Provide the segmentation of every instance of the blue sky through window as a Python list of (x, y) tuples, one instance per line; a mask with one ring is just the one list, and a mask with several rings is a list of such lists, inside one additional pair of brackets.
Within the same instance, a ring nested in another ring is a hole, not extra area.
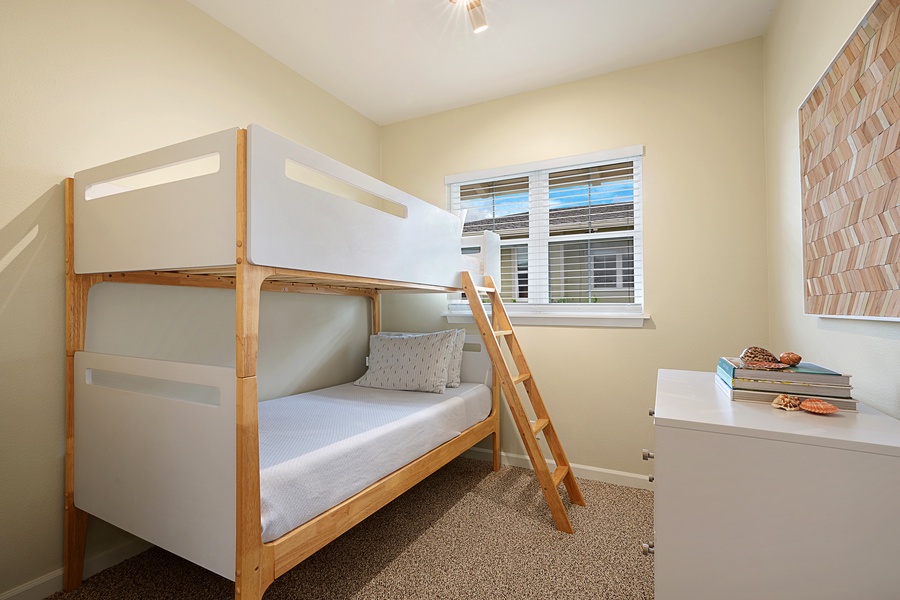
[[(549, 194), (550, 208), (572, 208), (631, 202), (634, 194), (634, 181), (630, 180), (607, 182), (599, 184), (558, 187), (551, 189)], [(479, 202), (477, 206), (473, 203), (468, 206), (467, 222), (527, 213), (528, 209), (528, 193), (521, 193), (494, 195), (489, 202)]]
[(555, 208), (568, 208), (585, 207), (592, 205), (612, 204), (632, 201), (634, 193), (634, 183), (632, 179), (619, 181), (605, 182), (601, 184), (585, 184), (551, 188), (549, 196), (551, 210)]

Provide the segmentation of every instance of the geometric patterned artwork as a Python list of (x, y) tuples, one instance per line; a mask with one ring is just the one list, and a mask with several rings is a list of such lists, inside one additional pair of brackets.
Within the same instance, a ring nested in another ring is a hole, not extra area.
[(874, 6), (800, 108), (800, 141), (805, 313), (894, 320), (900, 318), (900, 103), (900, 0), (882, 0)]

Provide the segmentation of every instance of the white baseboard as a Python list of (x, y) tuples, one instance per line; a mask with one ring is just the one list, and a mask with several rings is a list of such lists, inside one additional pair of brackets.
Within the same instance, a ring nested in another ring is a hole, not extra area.
[[(572, 469), (576, 477), (596, 481), (642, 489), (653, 490), (647, 475), (619, 471), (590, 466), (571, 463)], [(522, 468), (532, 469), (531, 462), (527, 455), (514, 454), (501, 452), (501, 463)], [(468, 450), (463, 456), (480, 460), (491, 461), (493, 455), (491, 449), (479, 448), (475, 447)], [(547, 462), (551, 469), (555, 467), (555, 462), (551, 460)]]
[[(84, 579), (136, 555), (152, 547), (150, 543), (140, 539), (134, 538), (96, 554), (85, 557)], [(7, 591), (0, 593), (0, 600), (41, 600), (63, 589), (63, 568), (54, 571)]]

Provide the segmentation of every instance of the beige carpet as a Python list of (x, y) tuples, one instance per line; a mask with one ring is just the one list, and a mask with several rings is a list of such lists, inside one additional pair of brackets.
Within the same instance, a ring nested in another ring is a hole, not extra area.
[[(265, 600), (334, 599), (465, 599), (498, 598), (653, 599), (653, 558), (641, 555), (640, 544), (652, 538), (653, 492), (589, 481), (579, 480), (588, 506), (567, 508), (576, 533), (571, 535), (556, 531), (540, 490), (530, 470), (505, 466), (495, 474), (485, 461), (459, 458), (276, 581), (265, 594)], [(233, 583), (164, 551), (154, 548), (88, 579), (77, 591), (52, 595), (53, 600), (134, 599), (233, 599)]]

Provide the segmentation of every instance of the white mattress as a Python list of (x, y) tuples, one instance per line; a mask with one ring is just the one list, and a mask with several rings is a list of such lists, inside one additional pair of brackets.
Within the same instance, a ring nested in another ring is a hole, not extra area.
[(441, 394), (361, 388), (351, 383), (263, 402), (259, 406), (260, 468), (262, 538), (265, 543), (274, 540), (450, 439), (488, 416), (491, 406), (491, 390), (482, 384), (464, 383)]

